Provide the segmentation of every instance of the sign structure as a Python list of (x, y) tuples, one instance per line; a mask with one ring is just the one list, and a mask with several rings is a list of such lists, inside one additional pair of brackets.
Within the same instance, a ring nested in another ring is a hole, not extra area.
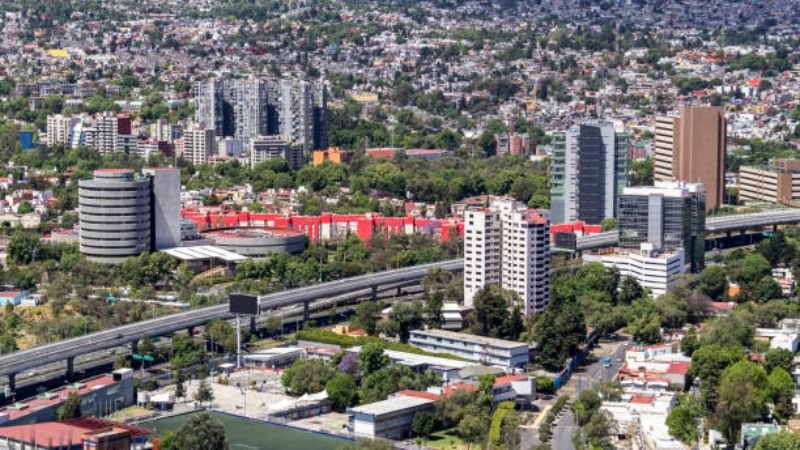
[(259, 311), (258, 304), (258, 297), (249, 295), (232, 293), (229, 297), (229, 308), (230, 313), (240, 315), (251, 315), (253, 316), (258, 315)]

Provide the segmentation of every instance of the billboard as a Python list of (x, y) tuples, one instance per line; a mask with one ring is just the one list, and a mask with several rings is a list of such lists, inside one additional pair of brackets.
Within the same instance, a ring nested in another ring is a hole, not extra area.
[(254, 296), (234, 293), (229, 295), (229, 311), (234, 314), (249, 315), (257, 315), (259, 311), (258, 304), (258, 297)]

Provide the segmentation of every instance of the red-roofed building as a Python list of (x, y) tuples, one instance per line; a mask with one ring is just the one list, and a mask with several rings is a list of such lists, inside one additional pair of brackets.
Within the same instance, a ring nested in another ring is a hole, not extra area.
[(630, 398), (629, 403), (636, 404), (649, 404), (653, 403), (655, 399), (655, 395), (634, 395)]
[(94, 416), (104, 416), (133, 404), (135, 400), (134, 396), (133, 373), (132, 369), (119, 369), (110, 374), (101, 375), (57, 389), (15, 403), (0, 409), (0, 426), (31, 424), (39, 422), (47, 422), (53, 420), (56, 411), (66, 400), (70, 394), (78, 394), (81, 398), (81, 410), (83, 414)]
[(5, 448), (26, 448), (62, 450), (115, 450), (144, 449), (152, 431), (143, 428), (114, 422), (93, 417), (87, 417), (58, 422), (48, 422), (16, 426), (0, 427), (0, 441)]
[(427, 399), (435, 401), (442, 397), (437, 394), (430, 392), (424, 391), (410, 390), (406, 390), (402, 390), (397, 393), (399, 395), (415, 397)]

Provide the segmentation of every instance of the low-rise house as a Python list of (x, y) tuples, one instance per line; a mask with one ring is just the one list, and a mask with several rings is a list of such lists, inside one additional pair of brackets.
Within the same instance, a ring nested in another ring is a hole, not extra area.
[(433, 395), (427, 396), (397, 394), (389, 399), (356, 407), (350, 409), (350, 429), (356, 437), (394, 439), (405, 439), (411, 436), (411, 425), (415, 414), (420, 411), (431, 410), (437, 397)]
[(448, 353), (478, 363), (497, 366), (509, 370), (526, 367), (529, 360), (529, 349), (528, 344), (444, 330), (433, 330), (414, 330), (410, 332), (409, 344), (427, 351)]

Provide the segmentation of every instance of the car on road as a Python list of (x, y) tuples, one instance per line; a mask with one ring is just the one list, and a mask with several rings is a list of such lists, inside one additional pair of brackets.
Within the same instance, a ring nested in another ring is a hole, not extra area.
[(125, 336), (121, 333), (118, 333), (116, 336), (117, 339), (121, 339)]
[(604, 357), (602, 361), (603, 367), (610, 367), (611, 365), (611, 361), (610, 357)]

